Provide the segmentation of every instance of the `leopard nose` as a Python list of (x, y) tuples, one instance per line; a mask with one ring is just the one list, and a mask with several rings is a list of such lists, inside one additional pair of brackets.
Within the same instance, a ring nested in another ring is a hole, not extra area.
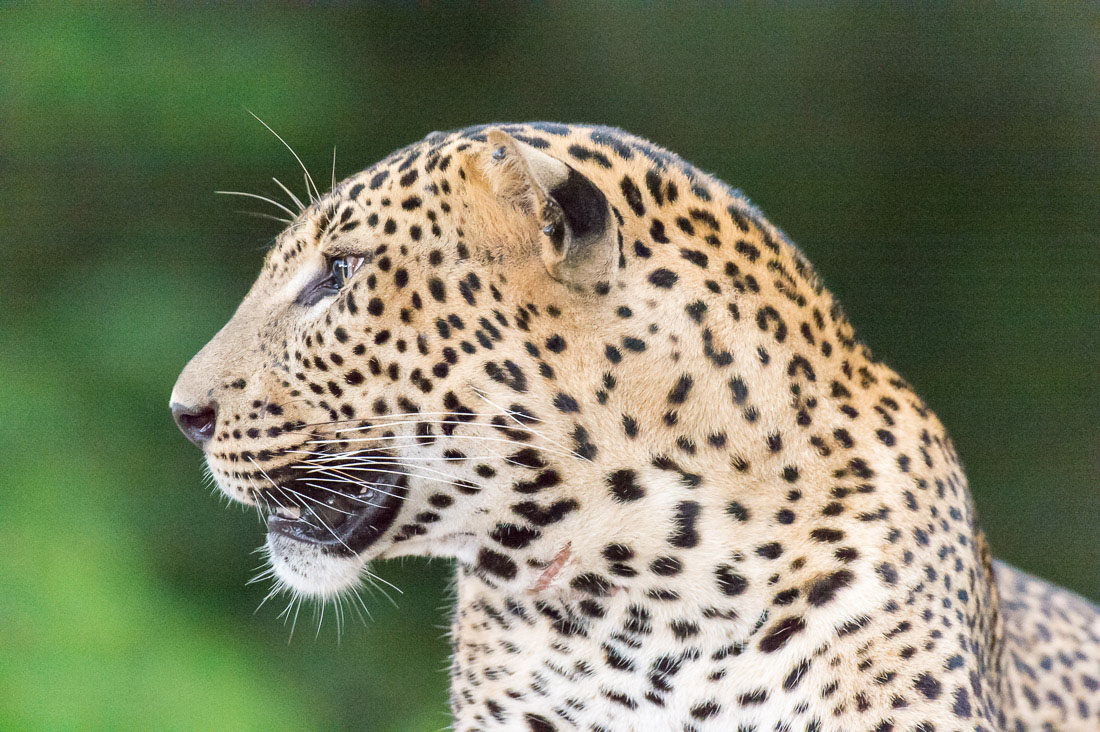
[(174, 402), (170, 406), (173, 417), (181, 432), (192, 442), (201, 447), (213, 436), (216, 424), (217, 414), (217, 406), (213, 402), (199, 406), (187, 406)]

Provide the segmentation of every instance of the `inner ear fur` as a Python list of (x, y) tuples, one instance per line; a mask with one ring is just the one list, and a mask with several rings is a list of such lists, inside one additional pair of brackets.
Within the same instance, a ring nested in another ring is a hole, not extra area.
[(617, 235), (607, 198), (594, 183), (565, 163), (499, 130), (492, 130), (486, 135), (491, 148), (483, 170), (494, 195), (526, 219), (541, 247), (541, 258), (549, 274), (555, 279), (576, 289), (589, 290), (601, 282), (609, 282), (613, 274), (617, 247)]

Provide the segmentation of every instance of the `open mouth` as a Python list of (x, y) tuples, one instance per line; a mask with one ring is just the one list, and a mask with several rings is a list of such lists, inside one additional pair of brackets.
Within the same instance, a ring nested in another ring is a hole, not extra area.
[(349, 556), (361, 554), (391, 526), (407, 493), (407, 476), (395, 461), (380, 456), (366, 466), (315, 469), (309, 466), (289, 466), (268, 472), (266, 486), (258, 492), (257, 499), (270, 511), (267, 523), (268, 532), (317, 547), (328, 554)]

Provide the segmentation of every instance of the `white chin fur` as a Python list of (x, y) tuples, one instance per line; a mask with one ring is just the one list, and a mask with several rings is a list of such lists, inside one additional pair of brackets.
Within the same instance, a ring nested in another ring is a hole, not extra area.
[(335, 596), (359, 582), (361, 569), (365, 561), (359, 557), (342, 557), (325, 554), (318, 547), (300, 542), (278, 534), (268, 533), (266, 543), (269, 559), (278, 579), (297, 594), (325, 599)]

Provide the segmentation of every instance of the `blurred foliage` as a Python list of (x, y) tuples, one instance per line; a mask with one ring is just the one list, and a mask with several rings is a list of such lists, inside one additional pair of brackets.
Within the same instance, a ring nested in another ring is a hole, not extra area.
[(845, 305), (863, 338), (912, 382), (952, 431), (998, 555), (1092, 597), (1100, 597), (1097, 471), (1097, 326), (1100, 261), (1100, 113), (1097, 6), (1051, 4), (964, 10), (758, 4), (746, 9), (574, 3), (538, 7), (419, 8), (114, 6), (0, 5), (0, 563), (0, 727), (6, 730), (56, 728), (279, 728), (353, 726), (375, 730), (434, 730), (446, 726), (447, 566), (416, 561), (381, 566), (383, 577), (404, 589), (397, 609), (376, 596), (366, 628), (350, 622), (339, 642), (329, 618), (318, 634), (307, 610), (291, 643), (275, 602), (253, 613), (267, 588), (249, 584), (263, 531), (252, 515), (231, 509), (202, 486), (199, 454), (176, 433), (165, 407), (179, 368), (232, 313), (275, 231), (268, 222), (234, 214), (242, 203), (211, 195), (215, 188), (277, 194), (271, 175), (298, 180), (291, 156), (243, 108), (268, 120), (324, 179), (337, 145), (336, 174), (345, 176), (430, 131), (492, 120), (548, 119), (616, 124), (665, 145), (745, 191), (800, 244)]

